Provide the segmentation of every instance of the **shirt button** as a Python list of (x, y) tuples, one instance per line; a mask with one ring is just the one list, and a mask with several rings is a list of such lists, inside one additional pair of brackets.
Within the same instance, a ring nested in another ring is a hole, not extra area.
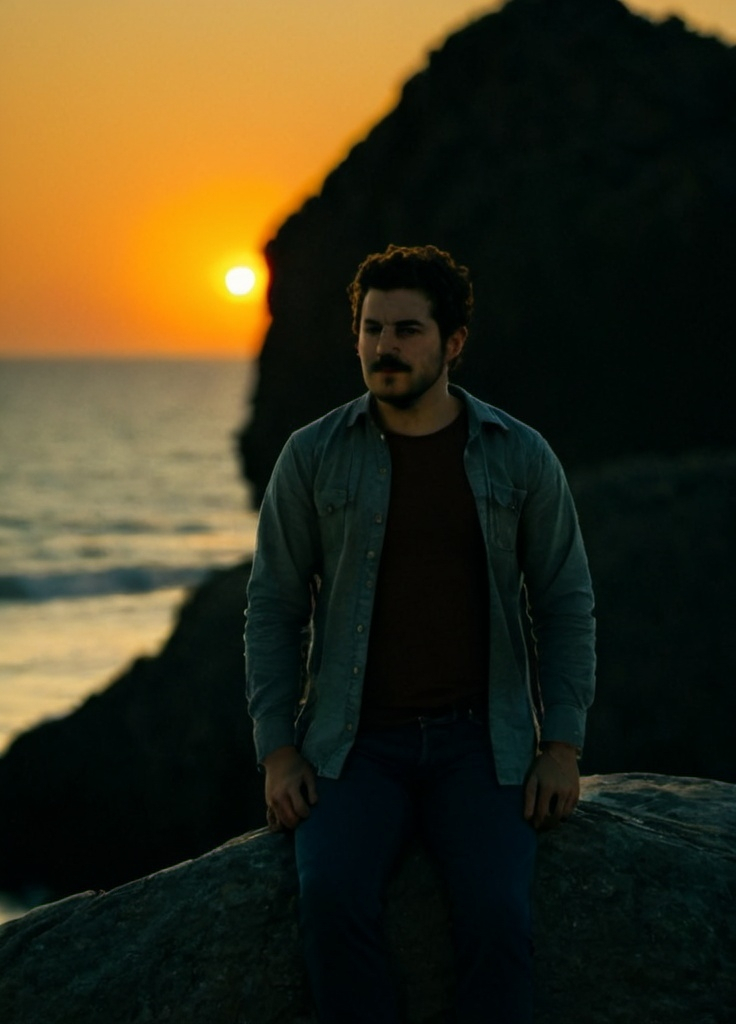
[(366, 581), (366, 586), (369, 590), (373, 588), (373, 580), (370, 579)]
[(356, 627), (356, 631), (359, 633), (363, 633), (364, 631), (364, 625), (360, 624)]
[(375, 558), (375, 551), (371, 550), (370, 549), (367, 553), (367, 557), (370, 561), (371, 560)]
[(354, 666), (352, 671), (354, 676), (358, 676), (360, 671), (359, 667), (358, 666)]
[(374, 522), (378, 524), (382, 523), (383, 522), (383, 518), (382, 514), (378, 513), (377, 512), (374, 516)]
[(387, 468), (383, 466), (379, 468), (379, 474), (382, 475), (386, 475), (387, 471)]
[(346, 730), (348, 731), (352, 731), (353, 727), (352, 723), (347, 723), (346, 726)]

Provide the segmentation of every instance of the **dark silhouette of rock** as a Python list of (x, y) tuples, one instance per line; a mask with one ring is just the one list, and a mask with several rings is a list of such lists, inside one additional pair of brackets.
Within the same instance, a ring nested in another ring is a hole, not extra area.
[(689, 32), (676, 17), (658, 26), (629, 12), (619, 0), (510, 0), (507, 6), (452, 35), (405, 86), (399, 103), (325, 180), (321, 192), (286, 221), (266, 250), (272, 276), (270, 298), (273, 320), (262, 351), (254, 414), (241, 440), (245, 472), (260, 494), (289, 432), (362, 391), (345, 291), (361, 258), (390, 244), (439, 244), (471, 268), (476, 286), (476, 318), (458, 382), (540, 429), (570, 467), (634, 453), (676, 453), (698, 446), (735, 446), (736, 407), (726, 383), (736, 376), (736, 348), (731, 344), (733, 283), (736, 271), (736, 53), (721, 42)]
[(78, 710), (64, 718), (47, 722), (20, 736), (0, 760), (0, 888), (19, 889), (40, 884), (60, 894), (83, 888), (107, 888), (203, 852), (234, 835), (263, 823), (262, 783), (256, 774), (250, 721), (245, 707), (242, 632), (248, 566), (215, 573), (184, 606), (176, 629), (158, 657), (140, 659), (105, 691), (88, 699)]
[(595, 583), (598, 626), (598, 690), (588, 723), (585, 762), (587, 772), (648, 771), (704, 776), (736, 783), (736, 749), (733, 724), (736, 720), (736, 632), (733, 625), (736, 614), (736, 454), (675, 459), (634, 459), (576, 475), (572, 482)]
[[(731, 1024), (736, 1003), (736, 917), (731, 908), (736, 875), (736, 803), (732, 786), (709, 781), (645, 776), (611, 776), (586, 779), (581, 809), (568, 825), (542, 838), (535, 887), (537, 994), (535, 1024), (579, 1020), (589, 1024)], [(292, 842), (284, 835), (257, 834), (234, 840), (207, 855), (104, 894), (84, 893), (35, 911), (0, 928), (0, 1019), (18, 1024), (117, 1024), (230, 1022), (236, 1024), (316, 1024), (310, 1008), (295, 920), (296, 885)], [(439, 1024), (448, 1005), (452, 974), (446, 906), (433, 866), (421, 849), (415, 847), (405, 859), (389, 893), (388, 930), (409, 1024)]]

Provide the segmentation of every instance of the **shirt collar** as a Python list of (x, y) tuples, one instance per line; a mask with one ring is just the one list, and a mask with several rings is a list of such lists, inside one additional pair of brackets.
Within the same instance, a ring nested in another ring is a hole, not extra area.
[(461, 399), (464, 403), (468, 412), (469, 432), (470, 437), (478, 432), (481, 426), (490, 426), (497, 427), (505, 432), (509, 431), (507, 425), (493, 406), (481, 401), (459, 386), (450, 384), (448, 389), (450, 393)]
[[(469, 434), (472, 435), (478, 432), (481, 426), (495, 426), (507, 432), (509, 427), (501, 418), (495, 408), (476, 398), (459, 386), (450, 384), (448, 389), (450, 393), (461, 399), (464, 403), (468, 412)], [(352, 402), (346, 425), (351, 428), (359, 418), (370, 417), (372, 396), (368, 391)]]
[(366, 392), (361, 396), (352, 402), (347, 421), (347, 426), (352, 427), (359, 418), (370, 416), (371, 400), (371, 396), (370, 392)]

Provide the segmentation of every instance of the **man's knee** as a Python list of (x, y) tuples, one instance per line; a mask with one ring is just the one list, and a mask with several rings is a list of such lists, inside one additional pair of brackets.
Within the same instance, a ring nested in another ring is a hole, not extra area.
[(452, 914), (456, 933), (462, 942), (470, 943), (479, 949), (499, 950), (517, 947), (523, 949), (531, 942), (532, 923), (529, 893), (515, 893), (509, 890), (500, 892), (491, 890), (473, 892), (453, 901)]
[(300, 871), (300, 914), (302, 921), (312, 928), (341, 929), (347, 922), (374, 921), (381, 915), (381, 902), (380, 895), (366, 878), (361, 878), (359, 873), (328, 865), (312, 865)]

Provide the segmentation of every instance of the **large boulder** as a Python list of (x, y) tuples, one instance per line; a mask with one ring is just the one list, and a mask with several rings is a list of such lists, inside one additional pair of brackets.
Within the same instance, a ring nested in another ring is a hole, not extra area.
[(285, 222), (269, 246), (271, 322), (262, 352), (254, 415), (241, 438), (245, 472), (260, 494), (288, 433), (362, 390), (345, 291), (361, 258), (390, 244), (431, 243), (447, 249), (471, 268), (476, 286), (476, 318), (457, 381), (541, 430), (570, 467), (642, 452), (672, 453), (736, 443), (736, 407), (727, 383), (736, 376), (736, 347), (732, 343), (732, 283), (736, 275), (736, 51), (717, 40), (694, 34), (675, 18), (657, 25), (633, 14), (618, 0), (514, 0), (451, 36), (405, 86), (398, 104), (324, 181), (321, 191)]
[[(535, 1024), (577, 1020), (590, 1024), (731, 1024), (736, 1006), (736, 917), (732, 908), (736, 874), (736, 805), (734, 787), (722, 783), (641, 775), (586, 778), (580, 808), (569, 824), (542, 838), (535, 884), (537, 999)], [(228, 1021), (234, 1024), (314, 1024), (298, 940), (293, 845), (287, 836), (258, 833), (234, 840), (204, 856), (104, 894), (87, 892), (39, 909), (0, 928), (0, 1019), (18, 1024), (201, 1024), (205, 1021)], [(446, 906), (434, 868), (421, 848), (411, 850), (389, 891), (388, 931), (410, 1024), (439, 1024), (449, 1003), (452, 971)]]

